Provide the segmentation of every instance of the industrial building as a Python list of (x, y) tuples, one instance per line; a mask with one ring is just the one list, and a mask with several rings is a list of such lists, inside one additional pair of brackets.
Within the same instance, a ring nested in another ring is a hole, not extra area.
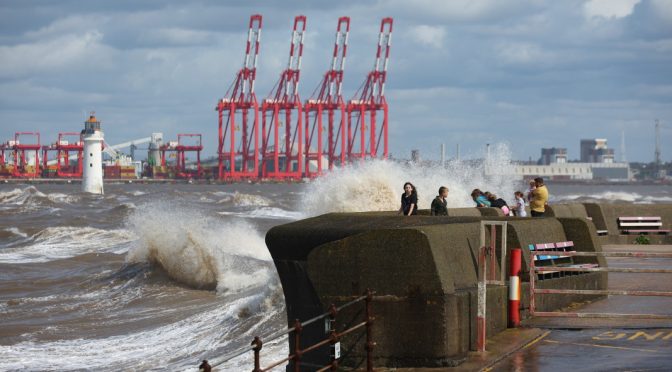
[(584, 163), (614, 163), (614, 148), (607, 148), (607, 139), (582, 139), (580, 143), (580, 161)]

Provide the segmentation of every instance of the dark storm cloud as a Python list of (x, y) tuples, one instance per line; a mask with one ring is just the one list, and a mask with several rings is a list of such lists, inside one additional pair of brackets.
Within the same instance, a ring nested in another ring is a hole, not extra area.
[[(352, 20), (344, 90), (347, 99), (356, 91), (373, 63), (380, 17), (393, 16), (395, 21), (387, 94), (391, 105), (390, 141), (395, 155), (405, 157), (412, 148), (438, 149), (424, 158), (435, 158), (442, 141), (450, 148), (460, 143), (464, 151), (475, 153), (487, 143), (510, 142), (515, 158), (538, 157), (539, 147), (568, 146), (570, 158), (578, 157), (578, 139), (588, 137), (607, 137), (614, 148), (619, 146), (621, 129), (626, 131), (630, 159), (650, 159), (654, 118), (662, 119), (664, 139), (669, 142), (672, 117), (672, 3), (667, 0), (576, 0), (562, 1), (520, 0), (457, 0), (441, 2), (425, 0), (333, 1), (268, 2), (264, 1), (3, 1), (0, 9), (0, 141), (20, 130), (40, 130), (46, 142), (52, 141), (58, 131), (79, 129), (85, 111), (96, 109), (103, 121), (109, 143), (121, 142), (160, 131), (169, 139), (184, 131), (204, 133), (206, 154), (214, 153), (217, 131), (214, 104), (227, 90), (241, 64), (249, 14), (264, 14), (257, 92), (260, 99), (267, 95), (286, 63), (293, 15), (305, 14), (308, 18), (301, 88), (302, 98), (309, 98), (329, 63), (337, 17), (348, 14)], [(670, 152), (664, 148), (663, 157), (669, 160)]]

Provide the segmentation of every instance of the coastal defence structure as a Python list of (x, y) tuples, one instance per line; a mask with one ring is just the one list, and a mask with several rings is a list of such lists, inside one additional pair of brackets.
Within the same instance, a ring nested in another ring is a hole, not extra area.
[[(498, 209), (491, 208), (450, 208), (448, 217), (421, 215), (408, 218), (385, 212), (328, 214), (275, 227), (268, 232), (266, 241), (282, 282), (290, 325), (297, 319), (309, 319), (326, 311), (330, 304), (342, 304), (370, 289), (375, 291), (372, 304), (375, 321), (373, 337), (376, 343), (374, 355), (375, 365), (382, 367), (439, 367), (459, 365), (476, 346), (477, 276), (481, 220), (508, 221), (506, 249), (522, 248), (525, 253), (528, 245), (549, 242), (574, 241), (576, 251), (600, 252), (601, 248), (594, 224), (587, 219), (578, 217), (533, 219), (503, 217)], [(487, 335), (493, 335), (507, 328), (507, 301), (508, 289), (506, 285), (488, 285), (487, 290)], [(544, 280), (539, 283), (540, 288), (567, 286), (576, 289), (606, 289), (606, 273), (593, 272)], [(358, 366), (364, 359), (364, 341), (354, 336), (343, 340), (343, 365)], [(537, 300), (537, 309), (548, 311), (591, 299), (596, 296), (571, 295), (567, 296), (546, 296)], [(302, 344), (309, 345), (324, 338), (324, 327), (320, 325), (302, 329)], [(329, 359), (329, 348), (303, 356), (302, 365), (324, 365)], [(529, 302), (526, 292), (529, 275), (524, 268), (522, 299), (524, 309)], [(585, 262), (606, 266), (604, 259), (590, 257)], [(343, 317), (355, 321), (362, 317), (344, 312)], [(523, 268), (530, 255), (523, 253)], [(295, 348), (290, 337), (290, 351)]]
[[(576, 203), (549, 206), (546, 218), (527, 218), (505, 217), (495, 208), (451, 208), (445, 217), (429, 216), (426, 210), (413, 217), (398, 216), (393, 212), (331, 213), (275, 227), (267, 233), (266, 242), (281, 279), (287, 307), (288, 325), (326, 313), (332, 303), (339, 307), (368, 290), (375, 291), (371, 304), (374, 316), (373, 337), (375, 344), (373, 358), (375, 367), (433, 368), (460, 365), (478, 346), (477, 330), (479, 253), (481, 221), (507, 221), (505, 256), (514, 248), (522, 248), (520, 315), (522, 319), (529, 318), (530, 245), (554, 242), (573, 242), (573, 250), (580, 252), (602, 252), (602, 244), (633, 244), (637, 236), (620, 234), (617, 218), (624, 216), (656, 216), (662, 219), (664, 229), (672, 224), (672, 205), (651, 205)], [(487, 284), (486, 333), (489, 338), (507, 328), (509, 282), (504, 285)], [(538, 289), (602, 290), (607, 288), (607, 272), (582, 272), (572, 275), (556, 275), (535, 282)], [(366, 341), (362, 335), (348, 335), (342, 339), (340, 366), (362, 367), (366, 357)], [(596, 295), (565, 294), (536, 296), (536, 311), (556, 311), (571, 305), (603, 298)], [(301, 348), (325, 339), (325, 327), (320, 323), (301, 328)], [(331, 350), (327, 346), (302, 356), (301, 368), (329, 364)], [(339, 326), (348, 327), (361, 321), (362, 309), (346, 309), (338, 314)], [(599, 255), (595, 257), (574, 257), (574, 263), (607, 267), (606, 259)], [(648, 234), (652, 244), (672, 244), (670, 234)], [(505, 260), (504, 267), (496, 266), (496, 277), (510, 270)], [(501, 227), (496, 227), (496, 247), (501, 245)], [(289, 350), (295, 350), (294, 337), (289, 337)]]

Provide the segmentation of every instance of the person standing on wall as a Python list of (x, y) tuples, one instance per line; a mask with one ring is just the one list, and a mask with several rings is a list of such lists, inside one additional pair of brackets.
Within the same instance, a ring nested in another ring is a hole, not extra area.
[(401, 206), (398, 213), (402, 213), (407, 216), (417, 215), (417, 204), (418, 200), (417, 193), (415, 186), (409, 182), (404, 183), (404, 192), (401, 197)]
[(431, 207), (431, 216), (448, 216), (447, 207), (447, 203), (446, 199), (449, 191), (447, 187), (441, 186), (436, 197), (432, 202)]
[(530, 202), (531, 216), (534, 217), (544, 217), (549, 195), (548, 190), (544, 183), (543, 178), (539, 177), (534, 179), (536, 187), (532, 193), (532, 198)]

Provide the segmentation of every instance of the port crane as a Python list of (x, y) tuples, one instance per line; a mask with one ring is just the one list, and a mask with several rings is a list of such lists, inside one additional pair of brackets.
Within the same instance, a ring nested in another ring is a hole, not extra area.
[[(262, 160), (262, 178), (275, 179), (302, 179), (303, 151), (302, 146), (303, 134), (302, 121), (303, 117), (302, 106), (299, 91), (300, 74), (306, 24), (306, 16), (300, 15), (294, 18), (287, 68), (280, 74), (280, 79), (262, 103), (262, 148), (261, 152)], [(280, 136), (280, 130), (283, 131), (282, 142)]]
[[(248, 35), (243, 66), (238, 72), (235, 80), (228, 90), (224, 98), (220, 99), (217, 105), (219, 130), (218, 155), (218, 176), (219, 180), (257, 179), (259, 162), (258, 154), (259, 146), (259, 136), (258, 132), (259, 122), (259, 108), (256, 96), (254, 91), (262, 25), (262, 15), (256, 14), (250, 17)], [(251, 121), (249, 117), (251, 113), (253, 117)]]
[[(320, 175), (324, 167), (323, 160), (326, 156), (328, 169), (332, 170), (335, 165), (345, 165), (346, 141), (345, 129), (346, 109), (342, 94), (343, 75), (346, 61), (348, 37), (350, 26), (350, 17), (339, 17), (337, 25), (333, 53), (329, 70), (325, 73), (323, 78), (311, 97), (304, 105), (305, 117), (305, 175), (310, 178)], [(323, 123), (325, 112), (327, 121), (327, 143), (326, 154), (323, 147), (324, 143)]]
[[(347, 105), (347, 128), (348, 134), (347, 155), (348, 161), (352, 162), (358, 159), (362, 161), (367, 158), (374, 159), (378, 157), (380, 152), (380, 142), (383, 141), (382, 158), (386, 159), (388, 155), (388, 105), (384, 93), (391, 44), (393, 19), (388, 17), (381, 20), (376, 56), (373, 70), (369, 72), (364, 82)], [(380, 110), (383, 114), (383, 118), (379, 131), (378, 129), (377, 114)], [(367, 124), (367, 115), (369, 118)]]

